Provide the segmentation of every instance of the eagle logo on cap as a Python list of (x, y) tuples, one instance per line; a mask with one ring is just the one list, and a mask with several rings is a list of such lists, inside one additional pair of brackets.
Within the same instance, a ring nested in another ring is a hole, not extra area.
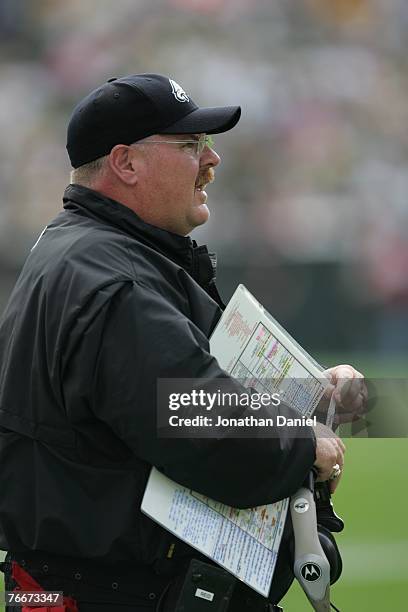
[(178, 83), (171, 79), (169, 79), (170, 84), (171, 86), (172, 92), (177, 101), (182, 102), (189, 102), (189, 98), (188, 96), (183, 89)]

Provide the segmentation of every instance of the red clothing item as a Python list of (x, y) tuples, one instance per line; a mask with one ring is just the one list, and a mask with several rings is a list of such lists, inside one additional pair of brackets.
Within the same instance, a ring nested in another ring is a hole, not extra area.
[[(44, 592), (44, 590), (19, 564), (14, 561), (12, 563), (12, 577), (19, 587), (15, 589), (16, 592), (20, 591), (33, 591)], [(74, 599), (70, 597), (63, 597), (63, 605), (61, 606), (46, 607), (28, 606), (24, 605), (22, 608), (22, 612), (79, 612), (77, 605)]]

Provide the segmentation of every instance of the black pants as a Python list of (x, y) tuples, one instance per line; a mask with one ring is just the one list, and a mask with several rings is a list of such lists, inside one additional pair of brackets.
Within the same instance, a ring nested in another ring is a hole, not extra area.
[[(15, 561), (47, 591), (63, 591), (64, 595), (72, 597), (77, 603), (79, 612), (174, 612), (176, 603), (188, 564), (181, 564), (177, 575), (158, 575), (149, 568), (124, 564), (111, 567), (83, 561), (52, 556), (45, 553), (23, 554), (8, 553), (3, 566), (5, 577), (5, 591), (13, 591), (16, 586), (11, 573), (11, 561)], [(278, 607), (269, 604), (266, 600), (238, 581), (234, 593), (228, 612), (272, 612), (282, 610)], [(22, 612), (20, 607), (6, 607), (6, 612)]]
[[(76, 560), (67, 559), (46, 554), (12, 554), (8, 553), (4, 562), (5, 590), (12, 591), (17, 585), (12, 578), (12, 567), (11, 562), (16, 561), (45, 591), (63, 591), (64, 596), (72, 597), (77, 603), (79, 612), (155, 612), (169, 587), (171, 582), (169, 577), (161, 577), (143, 568), (126, 564), (117, 565), (114, 570), (109, 566)], [(19, 607), (8, 607), (6, 612), (21, 612)]]

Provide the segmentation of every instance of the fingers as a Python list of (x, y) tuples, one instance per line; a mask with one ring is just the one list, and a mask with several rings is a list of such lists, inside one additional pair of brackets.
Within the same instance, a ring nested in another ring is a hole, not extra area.
[(325, 371), (329, 376), (334, 385), (338, 379), (345, 379), (364, 378), (364, 375), (352, 366), (348, 364), (343, 364), (332, 367)]
[(326, 376), (328, 376), (333, 387), (333, 395), (336, 405), (336, 423), (351, 422), (366, 412), (368, 397), (368, 393), (363, 374), (358, 371), (349, 365), (340, 365), (325, 371)]
[(342, 448), (332, 440), (324, 438), (325, 439), (318, 439), (315, 465), (318, 470), (318, 480), (323, 481), (329, 480), (333, 472), (333, 468), (337, 463), (342, 469), (344, 465), (344, 452)]
[[(317, 481), (324, 481), (335, 482), (329, 479), (333, 476), (333, 468), (337, 463), (342, 471), (344, 464), (344, 460), (345, 446), (342, 440), (333, 434), (330, 429), (320, 424), (315, 427), (316, 439), (316, 456), (315, 465), (318, 471)], [(333, 492), (338, 484), (338, 483), (328, 485)]]
[(334, 419), (334, 423), (335, 425), (339, 425), (356, 421), (360, 419), (360, 415), (352, 412), (340, 412), (335, 415)]
[(333, 494), (337, 488), (338, 486), (343, 473), (344, 465), (344, 456), (342, 452), (340, 457), (339, 455), (339, 459), (338, 464), (340, 469), (339, 473), (335, 474), (336, 475), (331, 474), (328, 480), (329, 490), (331, 494)]
[(338, 486), (342, 476), (342, 473), (340, 473), (339, 476), (334, 479), (329, 481), (329, 490), (331, 494), (335, 494), (334, 493)]
[(342, 454), (343, 456), (346, 450), (346, 447), (342, 440), (339, 438), (335, 438), (336, 441), (341, 450)]
[(367, 390), (363, 378), (356, 378), (352, 379), (343, 379), (339, 380), (333, 391), (334, 397), (337, 405), (344, 408), (346, 406), (352, 412), (359, 410), (364, 404), (367, 399)]

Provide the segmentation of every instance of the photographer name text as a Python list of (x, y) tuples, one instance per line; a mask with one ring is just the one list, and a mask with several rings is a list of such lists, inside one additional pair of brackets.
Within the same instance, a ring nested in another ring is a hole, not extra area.
[(233, 417), (223, 417), (218, 415), (216, 419), (211, 417), (200, 415), (192, 417), (180, 417), (176, 415), (169, 416), (169, 425), (172, 427), (204, 427), (209, 428), (214, 427), (218, 428), (253, 427), (298, 427), (317, 426), (317, 416), (309, 417), (290, 418), (282, 415), (278, 415), (274, 417), (263, 418), (252, 415), (237, 418)]

